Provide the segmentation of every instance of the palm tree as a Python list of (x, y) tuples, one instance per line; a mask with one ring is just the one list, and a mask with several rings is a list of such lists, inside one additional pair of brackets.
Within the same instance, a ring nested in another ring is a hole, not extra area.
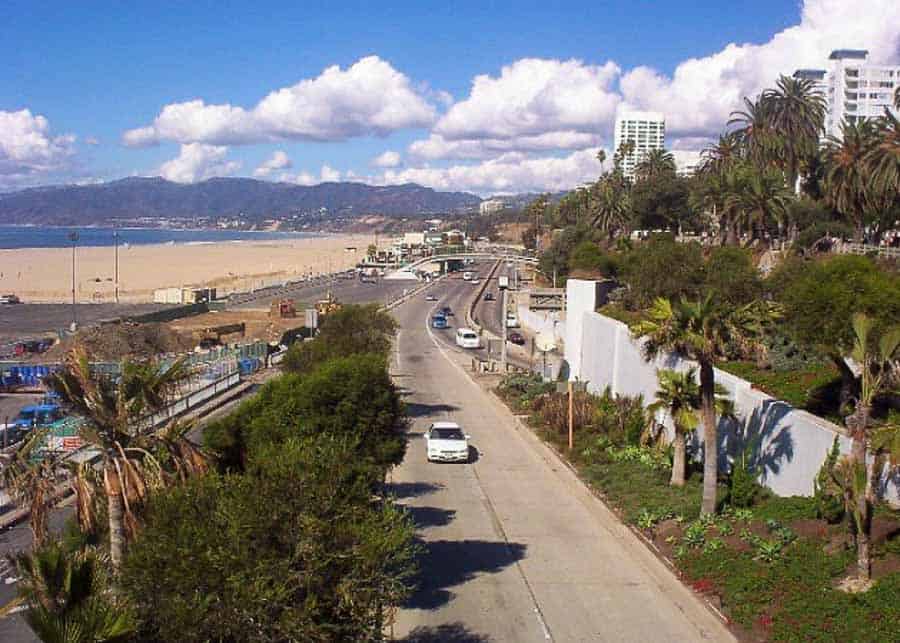
[(781, 164), (789, 188), (793, 191), (803, 167), (816, 153), (824, 126), (826, 107), (825, 97), (812, 80), (782, 76), (777, 80), (776, 88), (764, 91), (761, 100), (767, 104), (766, 111), (769, 125), (780, 141)]
[(871, 411), (874, 400), (890, 384), (898, 379), (896, 360), (900, 359), (900, 326), (895, 326), (882, 332), (876, 343), (872, 333), (874, 322), (864, 314), (858, 313), (853, 318), (854, 342), (850, 357), (860, 366), (860, 389), (854, 412), (846, 421), (852, 439), (851, 456), (854, 480), (864, 479), (864, 491), (860, 493), (859, 484), (855, 485), (851, 495), (855, 501), (857, 551), (858, 555), (857, 569), (860, 580), (869, 580), (871, 572), (869, 549), (871, 511), (875, 498), (875, 481), (881, 469), (876, 470), (876, 458), (868, 459), (868, 450), (871, 440)]
[(634, 172), (637, 180), (652, 180), (665, 175), (673, 175), (676, 171), (676, 166), (674, 158), (672, 154), (666, 150), (662, 149), (653, 149), (646, 153), (640, 161), (636, 164)]
[(610, 239), (618, 232), (628, 227), (631, 212), (630, 199), (624, 181), (615, 180), (618, 174), (614, 173), (605, 177), (593, 185), (590, 192), (592, 216), (591, 227), (597, 228), (607, 235)]
[(874, 124), (869, 120), (862, 119), (856, 122), (844, 121), (841, 125), (841, 138), (829, 136), (824, 149), (824, 160), (826, 165), (825, 190), (827, 199), (833, 207), (850, 220), (855, 230), (855, 238), (857, 242), (862, 242), (863, 230), (872, 210), (874, 199), (869, 186), (871, 181), (867, 160), (875, 146), (876, 132)]
[(896, 195), (900, 190), (900, 120), (886, 109), (884, 115), (875, 122), (877, 140), (872, 148), (865, 157), (872, 179), (873, 188), (881, 193)]
[(3, 485), (7, 490), (12, 501), (18, 506), (27, 508), (29, 513), (29, 524), (32, 534), (32, 546), (36, 548), (41, 546), (46, 540), (48, 533), (47, 517), (56, 500), (54, 492), (56, 484), (62, 480), (57, 474), (57, 459), (48, 454), (38, 453), (47, 436), (46, 431), (33, 431), (31, 435), (13, 455), (11, 459), (2, 470)]
[(754, 231), (758, 231), (770, 223), (775, 223), (782, 231), (790, 197), (790, 191), (785, 187), (783, 179), (776, 170), (759, 170), (750, 166), (740, 166), (732, 170), (732, 174), (738, 172), (741, 176), (735, 176), (729, 187), (735, 190), (727, 194), (724, 201), (724, 210), (738, 212), (746, 225), (748, 236), (754, 237)]
[[(670, 486), (684, 486), (686, 467), (686, 440), (688, 435), (695, 430), (699, 423), (698, 412), (701, 406), (700, 390), (696, 378), (697, 370), (694, 366), (683, 372), (668, 369), (656, 370), (659, 387), (656, 393), (656, 401), (647, 407), (652, 413), (665, 412), (672, 418), (674, 432), (673, 443), (673, 465)], [(721, 415), (731, 415), (731, 403), (723, 396), (727, 393), (723, 387), (716, 386), (716, 410)]]
[[(48, 383), (76, 413), (85, 419), (81, 434), (85, 442), (98, 448), (101, 454), (102, 482), (106, 497), (109, 524), (110, 558), (114, 569), (118, 569), (122, 561), (126, 532), (133, 535), (136, 529), (135, 505), (143, 502), (149, 489), (164, 484), (162, 465), (148, 450), (148, 440), (141, 426), (149, 415), (163, 408), (178, 386), (188, 375), (183, 359), (166, 368), (153, 361), (123, 363), (121, 373), (116, 379), (91, 369), (86, 351), (77, 347), (66, 356), (63, 369), (51, 377)], [(89, 480), (83, 479), (76, 483), (86, 491), (91, 487)]]
[(136, 630), (135, 623), (128, 609), (110, 590), (102, 557), (91, 549), (69, 554), (59, 543), (52, 543), (27, 554), (19, 554), (11, 558), (19, 574), (19, 597), (7, 609), (23, 604), (27, 606), (24, 618), (41, 641), (52, 643), (109, 643), (130, 640)]
[(599, 149), (597, 153), (596, 157), (599, 162), (601, 166), (601, 175), (604, 171), (604, 164), (607, 158), (606, 150)]
[(727, 352), (736, 351), (749, 355), (761, 348), (758, 339), (764, 322), (775, 318), (774, 312), (755, 303), (733, 310), (718, 305), (710, 295), (693, 302), (683, 298), (674, 304), (668, 299), (658, 298), (647, 312), (647, 318), (631, 327), (634, 336), (645, 339), (643, 348), (645, 357), (648, 361), (663, 353), (674, 352), (699, 363), (700, 397), (700, 408), (705, 444), (702, 513), (715, 513), (717, 503), (718, 449), (716, 411), (716, 390), (714, 366)]
[(780, 156), (783, 142), (781, 138), (772, 126), (772, 103), (760, 96), (756, 102), (744, 97), (744, 110), (732, 112), (731, 117), (728, 122), (728, 126), (737, 126), (732, 133), (745, 151), (746, 158), (761, 168), (772, 165)]
[(740, 138), (734, 131), (720, 135), (718, 142), (704, 149), (701, 154), (702, 162), (700, 169), (701, 173), (711, 173), (720, 174), (737, 163), (743, 161), (744, 151)]

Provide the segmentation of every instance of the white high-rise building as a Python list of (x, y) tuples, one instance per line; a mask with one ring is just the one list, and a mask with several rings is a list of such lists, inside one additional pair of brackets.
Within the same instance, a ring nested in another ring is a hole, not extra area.
[(824, 94), (827, 106), (825, 122), (825, 135), (839, 137), (841, 124), (845, 118), (850, 122), (882, 116), (886, 107), (897, 115), (893, 105), (893, 96), (896, 87), (900, 86), (900, 65), (876, 65), (868, 62), (868, 50), (840, 49), (831, 52), (827, 69), (802, 69), (795, 72), (793, 77), (813, 80)]
[(614, 133), (614, 154), (618, 151), (625, 141), (634, 141), (634, 151), (623, 158), (622, 163), (623, 172), (627, 178), (633, 178), (635, 167), (651, 149), (664, 149), (665, 135), (665, 119), (663, 114), (656, 112), (632, 111), (622, 111), (617, 114)]

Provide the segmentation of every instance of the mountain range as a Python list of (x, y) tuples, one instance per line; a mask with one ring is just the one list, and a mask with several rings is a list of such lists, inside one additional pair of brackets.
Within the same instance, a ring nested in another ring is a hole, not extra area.
[(246, 178), (215, 178), (192, 184), (181, 184), (155, 177), (151, 178), (128, 178), (100, 184), (38, 187), (0, 195), (0, 224), (92, 225), (149, 218), (194, 218), (241, 217), (250, 221), (274, 218), (322, 216), (349, 218), (373, 214), (395, 217), (475, 211), (482, 198), (465, 192), (441, 192), (415, 184), (377, 186), (348, 182), (331, 182), (310, 186), (264, 181)]

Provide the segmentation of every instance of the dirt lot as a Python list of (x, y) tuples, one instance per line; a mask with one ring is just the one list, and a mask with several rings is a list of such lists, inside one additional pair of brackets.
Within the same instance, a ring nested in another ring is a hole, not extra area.
[[(240, 323), (245, 323), (245, 328), (244, 340), (261, 340), (269, 342), (278, 341), (286, 330), (303, 326), (304, 321), (302, 312), (293, 318), (269, 318), (267, 311), (247, 309), (241, 310), (212, 312), (187, 318), (176, 320), (168, 324), (169, 328), (181, 335), (194, 338), (194, 345), (207, 330), (219, 326)], [(240, 338), (240, 334), (232, 334), (221, 337), (223, 342), (237, 342)]]

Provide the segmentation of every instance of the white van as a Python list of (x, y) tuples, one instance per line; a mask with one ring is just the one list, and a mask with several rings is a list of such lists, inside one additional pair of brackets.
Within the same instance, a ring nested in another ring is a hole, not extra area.
[(456, 344), (463, 348), (472, 349), (476, 349), (480, 348), (480, 340), (478, 334), (474, 331), (468, 328), (463, 327), (457, 329), (456, 336)]
[(469, 271), (465, 271), (463, 275), (463, 280), (466, 281), (471, 281), (473, 278), (473, 273)]
[(516, 313), (512, 311), (508, 311), (506, 317), (506, 328), (518, 328), (519, 326), (518, 318)]

